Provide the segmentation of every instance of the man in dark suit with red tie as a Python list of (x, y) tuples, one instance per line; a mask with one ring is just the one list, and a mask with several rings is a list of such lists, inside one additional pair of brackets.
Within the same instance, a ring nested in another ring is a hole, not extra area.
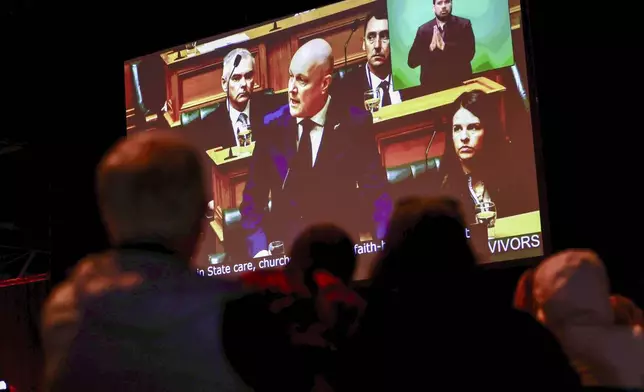
[(390, 42), (388, 18), (384, 7), (375, 10), (366, 17), (364, 29), (363, 48), (366, 52), (367, 62), (346, 74), (333, 88), (336, 95), (341, 96), (346, 103), (353, 108), (364, 108), (364, 93), (369, 89), (380, 89), (380, 107), (399, 103), (405, 99), (404, 91), (395, 91), (392, 83)]
[[(313, 223), (332, 222), (351, 233), (369, 232), (376, 238), (383, 238), (392, 207), (390, 198), (385, 191), (387, 182), (386, 175), (371, 128), (373, 121), (368, 112), (350, 114), (348, 108), (329, 93), (334, 65), (332, 49), (324, 39), (314, 39), (301, 46), (290, 61), (288, 103), (265, 117), (263, 130), (257, 137), (241, 205), (242, 225), (247, 233), (248, 256), (268, 255), (268, 244), (273, 241), (283, 241), (287, 248), (298, 233)], [(272, 203), (268, 212), (269, 195)]]
[(425, 93), (428, 94), (455, 87), (472, 76), (471, 62), (475, 54), (475, 39), (471, 23), (468, 19), (452, 15), (452, 0), (433, 0), (433, 7), (435, 18), (419, 27), (408, 56), (408, 66), (412, 68), (421, 67), (420, 76), (420, 83)]

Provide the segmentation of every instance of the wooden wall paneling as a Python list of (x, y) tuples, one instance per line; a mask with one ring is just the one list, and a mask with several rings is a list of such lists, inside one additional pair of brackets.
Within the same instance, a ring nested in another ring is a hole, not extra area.
[(170, 118), (171, 126), (175, 123), (180, 121), (179, 98), (179, 90), (178, 75), (173, 69), (169, 68), (166, 71), (166, 95), (167, 99), (166, 103), (167, 107), (167, 112)]
[(520, 0), (510, 0), (510, 22), (512, 30), (520, 29), (522, 17), (521, 12)]
[(225, 175), (224, 176), (218, 175), (217, 180), (214, 184), (215, 190), (215, 205), (221, 207), (221, 209), (235, 208), (239, 208), (243, 199), (243, 192), (247, 181), (248, 169), (244, 168), (243, 170)]
[(257, 47), (257, 53), (251, 51), (255, 59), (255, 78), (254, 91), (260, 91), (267, 88), (273, 88), (269, 85), (268, 72), (267, 68), (268, 66), (267, 53), (267, 49), (265, 43), (260, 43)]
[(125, 95), (125, 106), (126, 126), (127, 132), (135, 131), (136, 126), (136, 112), (135, 108), (136, 102), (135, 88), (134, 86), (133, 75), (130, 63), (124, 63), (124, 73)]
[[(180, 69), (176, 72), (178, 80), (177, 90), (178, 110), (180, 112), (194, 110), (204, 106), (224, 100), (225, 96), (221, 83), (221, 79), (223, 71), (223, 59), (226, 53), (232, 49), (226, 47), (225, 51), (213, 52), (213, 55), (208, 54), (198, 58), (199, 62), (193, 66)], [(254, 87), (257, 92), (268, 85), (266, 69), (267, 65), (266, 56), (266, 47), (262, 43), (248, 49), (256, 60), (255, 69), (255, 82)]]
[[(435, 128), (435, 121), (422, 121), (403, 126), (397, 126), (385, 132), (377, 133), (375, 137), (378, 145), (384, 167), (389, 168), (413, 163), (425, 159), (425, 151)], [(445, 139), (445, 132), (438, 131), (427, 156), (434, 157), (440, 156), (444, 153)]]
[(133, 76), (131, 67), (131, 63), (124, 63), (124, 72), (125, 94), (125, 107), (126, 111), (129, 109), (134, 107), (136, 101), (134, 88), (133, 81)]
[(247, 180), (247, 176), (248, 172), (247, 169), (236, 173), (231, 179), (233, 186), (232, 194), (233, 200), (233, 207), (239, 208), (241, 204), (243, 197), (243, 193)]
[[(431, 134), (422, 134), (415, 138), (403, 139), (397, 141), (390, 144), (386, 144), (382, 145), (383, 163), (386, 168), (390, 168), (410, 164), (421, 161), (425, 159), (425, 150), (431, 138)], [(445, 147), (445, 132), (437, 132), (436, 136), (434, 140), (427, 156), (429, 158), (439, 157), (443, 155)]]
[(214, 198), (213, 198), (215, 206), (219, 206), (222, 210), (225, 209), (233, 207), (233, 197), (231, 194), (230, 178), (228, 174), (224, 172), (217, 170), (216, 166), (213, 166), (213, 184)]
[(525, 48), (525, 44), (523, 36), (523, 32), (520, 28), (519, 30), (512, 31), (513, 48), (515, 63), (517, 65), (521, 79), (522, 85), (528, 95), (530, 93), (529, 88), (527, 69), (527, 61)]
[(178, 93), (179, 111), (182, 112), (196, 109), (201, 105), (210, 101), (216, 101), (225, 98), (225, 93), (221, 85), (221, 79), (223, 71), (223, 58), (218, 58), (213, 61), (207, 62), (197, 67), (180, 70), (177, 74), (178, 80)]
[[(502, 92), (504, 93), (498, 94), (498, 109), (499, 121), (504, 138), (509, 139), (509, 134), (507, 126), (506, 108), (506, 104), (505, 100), (506, 92)], [(507, 86), (506, 82), (507, 83), (514, 83), (514, 80), (504, 80), (503, 75), (497, 72), (495, 76), (495, 81), (502, 85)], [(510, 90), (514, 92), (514, 89)]]
[[(329, 42), (333, 49), (336, 69), (344, 65), (344, 45), (351, 32), (352, 24), (357, 18), (362, 23), (352, 36), (347, 48), (347, 61), (352, 64), (364, 61), (367, 57), (362, 48), (363, 38), (362, 29), (369, 7), (363, 6), (325, 17), (306, 24), (293, 27), (274, 34), (256, 37), (246, 43), (249, 49), (256, 59), (256, 79), (255, 90), (260, 91), (266, 88), (270, 88), (277, 92), (285, 90), (288, 86), (288, 69), (293, 53), (304, 43), (315, 38), (323, 38)], [(166, 57), (166, 92), (168, 111), (165, 116), (171, 127), (180, 125), (180, 114), (184, 112), (198, 109), (225, 99), (225, 93), (221, 87), (222, 63), (223, 57), (232, 47), (227, 47), (172, 63)]]
[(275, 39), (266, 42), (267, 64), (267, 69), (268, 87), (277, 92), (288, 88), (288, 71), (291, 59), (294, 53), (291, 49), (291, 39)]
[(361, 13), (348, 15), (341, 19), (327, 22), (323, 24), (311, 25), (292, 36), (291, 43), (291, 49), (295, 52), (300, 46), (309, 41), (316, 38), (320, 38), (324, 39), (331, 45), (333, 52), (335, 69), (344, 66), (344, 45), (350, 34), (354, 20), (360, 19), (360, 26), (352, 36), (347, 47), (347, 63), (352, 64), (359, 63), (366, 60), (366, 54), (362, 47), (363, 39), (362, 28), (366, 16), (366, 12), (359, 12)]
[(238, 161), (230, 162), (225, 165), (213, 165), (212, 175), (213, 177), (213, 182), (214, 203), (223, 210), (226, 209), (239, 207), (242, 200), (242, 195), (248, 172), (248, 159), (243, 159)]

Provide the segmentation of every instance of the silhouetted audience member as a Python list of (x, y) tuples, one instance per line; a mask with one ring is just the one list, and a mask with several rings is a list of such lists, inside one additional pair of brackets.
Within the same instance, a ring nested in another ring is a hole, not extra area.
[(69, 278), (54, 290), (43, 308), (42, 333), (46, 362), (46, 391), (238, 391), (247, 389), (227, 364), (221, 345), (220, 331), (223, 303), (234, 288), (223, 283), (198, 277), (188, 263), (197, 245), (207, 201), (200, 160), (191, 147), (178, 137), (161, 132), (139, 133), (116, 144), (101, 161), (97, 173), (97, 194), (100, 211), (113, 247), (105, 252), (90, 255), (81, 260)]
[(644, 340), (641, 329), (631, 325), (617, 325), (610, 300), (610, 287), (604, 264), (594, 252), (587, 250), (567, 250), (551, 257), (542, 262), (535, 272), (534, 283), (534, 295), (539, 307), (537, 317), (555, 334), (581, 378), (584, 386), (593, 387), (634, 388), (644, 388)]
[(315, 300), (315, 306), (317, 318), (324, 326), (324, 336), (331, 346), (338, 347), (357, 330), (358, 321), (366, 306), (365, 302), (349, 287), (351, 283), (356, 264), (356, 257), (354, 249), (354, 243), (346, 232), (333, 224), (319, 224), (309, 228), (302, 233), (295, 242), (291, 252), (293, 265), (286, 270), (301, 271), (304, 283)]
[(344, 231), (330, 224), (320, 224), (306, 229), (295, 241), (291, 250), (291, 261), (283, 271), (260, 271), (247, 274), (243, 279), (255, 292), (227, 305), (224, 320), (223, 340), (228, 358), (244, 381), (256, 391), (307, 391), (329, 389), (328, 379), (334, 379), (336, 363), (335, 357), (358, 327), (359, 319), (365, 307), (364, 301), (348, 287), (356, 262), (352, 241)]
[(553, 336), (533, 318), (506, 305), (489, 302), (475, 272), (475, 258), (467, 242), (459, 205), (452, 200), (415, 197), (401, 200), (396, 207), (387, 233), (385, 250), (374, 277), (361, 330), (353, 348), (342, 360), (343, 374), (336, 390), (402, 391), (426, 389), (517, 391), (576, 390), (580, 388), (579, 380)]
[[(644, 327), (644, 312), (631, 300), (621, 295), (615, 294), (610, 296), (610, 300), (614, 315), (615, 324), (620, 325), (640, 326), (640, 328)], [(515, 308), (527, 312), (536, 318), (539, 307), (534, 297), (534, 275), (535, 269), (531, 268), (524, 271), (518, 281), (514, 296), (513, 303)]]

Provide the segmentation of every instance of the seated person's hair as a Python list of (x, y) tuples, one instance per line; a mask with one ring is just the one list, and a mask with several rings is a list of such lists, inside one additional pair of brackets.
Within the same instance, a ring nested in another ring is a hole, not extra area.
[(356, 258), (354, 250), (354, 243), (348, 234), (343, 230), (337, 226), (328, 223), (314, 225), (304, 230), (295, 241), (291, 249), (292, 267), (313, 271), (319, 269), (325, 270), (347, 283), (352, 279), (353, 274), (356, 264)]
[(386, 6), (383, 0), (381, 4), (376, 3), (372, 10), (366, 17), (364, 21), (364, 29), (363, 34), (366, 33), (367, 25), (372, 18), (379, 20), (387, 20), (388, 16)]
[[(465, 235), (465, 227), (459, 203), (452, 198), (408, 197), (397, 202), (385, 239), (385, 247), (374, 273), (374, 286), (389, 289), (401, 286), (420, 287), (432, 277), (445, 276), (442, 274), (467, 274), (473, 271), (476, 264), (476, 259)], [(437, 287), (440, 282), (435, 281)]]
[(206, 197), (202, 166), (196, 151), (184, 140), (168, 132), (155, 131), (136, 134), (118, 142), (105, 156), (98, 166), (96, 188), (99, 208), (111, 240), (116, 244), (139, 241), (177, 241), (193, 235), (198, 235), (206, 208)]

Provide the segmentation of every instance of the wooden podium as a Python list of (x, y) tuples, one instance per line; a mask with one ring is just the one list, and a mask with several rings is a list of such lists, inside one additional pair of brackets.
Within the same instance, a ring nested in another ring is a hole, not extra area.
[(252, 142), (250, 146), (242, 147), (237, 146), (224, 149), (220, 147), (206, 151), (215, 164), (212, 167), (212, 182), (215, 208), (214, 215), (214, 219), (211, 224), (213, 229), (217, 235), (219, 241), (223, 242), (223, 228), (224, 224), (223, 217), (223, 211), (230, 208), (238, 208), (241, 204), (243, 192), (246, 181), (248, 170), (248, 160), (252, 155), (256, 142)]

